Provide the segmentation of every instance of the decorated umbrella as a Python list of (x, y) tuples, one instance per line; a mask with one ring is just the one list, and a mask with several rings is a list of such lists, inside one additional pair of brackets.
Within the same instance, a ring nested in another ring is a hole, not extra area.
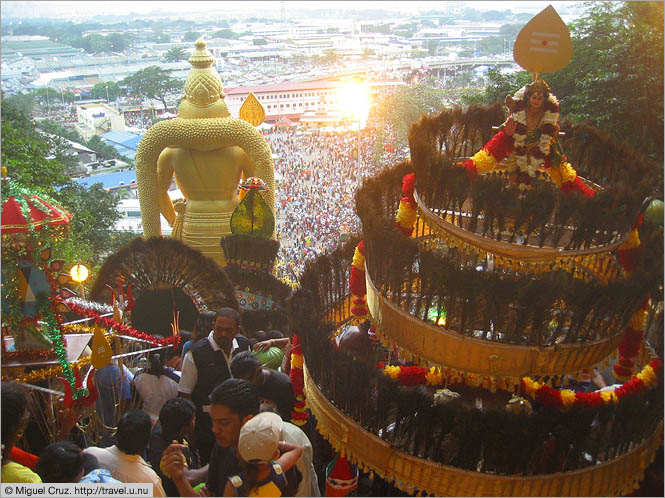
[[(86, 405), (93, 403), (96, 395), (93, 389), (83, 387), (78, 371), (72, 368), (68, 360), (57, 313), (69, 309), (54, 298), (59, 286), (70, 281), (69, 275), (57, 273), (64, 267), (64, 260), (51, 260), (50, 245), (67, 235), (69, 223), (73, 215), (48, 196), (37, 192), (7, 178), (3, 167), (2, 173), (3, 201), (1, 214), (2, 260), (2, 291), (3, 323), (14, 337), (17, 354), (46, 356), (55, 355), (62, 369), (62, 378), (66, 392), (65, 403), (70, 406), (75, 399)], [(59, 292), (71, 292), (61, 288)]]
[(47, 197), (39, 195), (10, 182), (10, 194), (2, 204), (1, 231), (3, 236), (10, 234), (25, 233), (47, 227), (53, 227), (67, 225), (72, 218), (72, 214)]

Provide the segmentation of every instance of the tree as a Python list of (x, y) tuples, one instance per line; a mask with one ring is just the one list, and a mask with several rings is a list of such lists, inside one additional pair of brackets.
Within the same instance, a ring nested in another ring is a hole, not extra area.
[(129, 48), (129, 44), (130, 40), (126, 34), (116, 33), (112, 33), (108, 35), (107, 34), (106, 38), (110, 46), (110, 50), (117, 52), (125, 52)]
[(97, 135), (93, 135), (84, 145), (94, 151), (97, 155), (98, 159), (104, 160), (117, 158), (122, 159), (122, 157), (116, 149), (112, 146), (106, 143)]
[(2, 164), (7, 167), (9, 176), (27, 187), (51, 196), (74, 215), (70, 236), (54, 244), (54, 256), (69, 261), (80, 261), (93, 264), (99, 263), (102, 257), (111, 245), (111, 237), (113, 233), (113, 225), (119, 216), (115, 208), (115, 201), (112, 194), (99, 186), (89, 189), (73, 182), (67, 174), (66, 159), (63, 154), (62, 139), (46, 135), (37, 130), (33, 117), (15, 105), (16, 101), (2, 99), (1, 105), (2, 115), (1, 125), (2, 131)]
[(487, 74), (488, 84), (484, 92), (480, 93), (476, 92), (462, 94), (461, 99), (464, 104), (469, 105), (490, 105), (497, 101), (503, 102), (508, 95), (513, 95), (519, 88), (532, 81), (529, 72), (525, 71), (513, 72), (515, 73), (502, 74), (498, 68), (493, 67), (488, 69)]
[(122, 88), (116, 82), (108, 81), (95, 84), (90, 92), (90, 97), (96, 99), (106, 99), (108, 94), (109, 101), (113, 101), (117, 100), (119, 96), (123, 94)]
[(183, 41), (188, 42), (194, 42), (201, 36), (200, 33), (193, 31), (187, 31), (183, 37)]
[(238, 36), (230, 29), (222, 29), (217, 31), (212, 34), (212, 38), (230, 39), (234, 39)]
[(93, 263), (99, 263), (109, 252), (114, 224), (121, 217), (117, 211), (115, 195), (105, 190), (101, 183), (96, 183), (87, 188), (77, 183), (72, 183), (62, 188), (59, 197), (64, 200), (65, 205), (74, 215), (71, 224), (71, 230), (72, 236), (79, 244), (83, 244), (91, 253), (89, 257)]
[(639, 151), (658, 161), (663, 161), (663, 35), (663, 2), (629, 2), (615, 3), (609, 2), (591, 4), (584, 16), (570, 25), (573, 44), (573, 56), (571, 61), (562, 71), (544, 76), (560, 101), (562, 113), (574, 120), (588, 120), (596, 127), (604, 130), (618, 139), (628, 142)]
[(427, 40), (427, 47), (428, 55), (432, 56), (436, 55), (437, 49), (439, 46), (439, 40), (435, 39), (431, 39)]
[(253, 45), (259, 46), (262, 45), (266, 45), (269, 43), (263, 38), (257, 38), (253, 39)]
[(171, 37), (167, 34), (162, 32), (157, 32), (153, 33), (152, 40), (159, 43), (167, 43), (171, 41)]
[(165, 53), (164, 57), (167, 62), (174, 62), (182, 60), (187, 60), (189, 57), (187, 53), (184, 48), (180, 47), (172, 47)]
[(395, 132), (396, 147), (405, 147), (408, 142), (408, 132), (411, 124), (417, 121), (423, 113), (432, 113), (441, 109), (447, 101), (445, 91), (437, 89), (428, 83), (421, 83), (414, 86), (400, 86), (395, 92), (381, 100), (375, 107), (375, 115), (379, 127), (386, 124)]
[(83, 48), (86, 52), (93, 53), (98, 53), (110, 51), (112, 46), (110, 40), (106, 37), (96, 33), (90, 35), (83, 38)]
[(161, 101), (166, 111), (167, 109), (166, 97), (171, 94), (182, 90), (182, 83), (176, 79), (169, 76), (170, 70), (163, 69), (158, 66), (150, 66), (130, 75), (123, 79), (120, 83), (120, 87), (123, 88), (126, 94), (141, 98), (156, 99)]
[(341, 58), (337, 51), (333, 49), (327, 49), (329, 50), (324, 50), (323, 55), (321, 59), (321, 62), (325, 64), (334, 64), (338, 62)]
[(55, 106), (61, 102), (61, 93), (57, 89), (49, 87), (43, 87), (33, 90), (31, 93), (34, 98), (34, 102), (40, 105), (45, 106)]

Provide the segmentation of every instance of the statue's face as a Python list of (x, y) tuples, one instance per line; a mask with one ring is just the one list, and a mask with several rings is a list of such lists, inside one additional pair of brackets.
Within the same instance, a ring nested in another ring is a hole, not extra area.
[(534, 92), (529, 95), (528, 100), (529, 105), (530, 109), (535, 110), (539, 110), (543, 108), (545, 99), (543, 93), (539, 92)]

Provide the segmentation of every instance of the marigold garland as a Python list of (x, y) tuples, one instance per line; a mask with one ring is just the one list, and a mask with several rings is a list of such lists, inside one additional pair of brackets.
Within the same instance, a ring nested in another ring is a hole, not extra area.
[(291, 422), (296, 425), (303, 426), (308, 421), (308, 414), (306, 411), (306, 403), (304, 391), (303, 356), (300, 341), (298, 335), (294, 334), (292, 342), (293, 346), (291, 352), (291, 369), (289, 375), (292, 385), (295, 397), (294, 407), (291, 413)]
[(499, 382), (476, 375), (470, 374), (458, 374), (451, 377), (445, 375), (439, 367), (432, 367), (428, 369), (415, 366), (406, 366), (377, 364), (384, 374), (404, 386), (424, 385), (433, 386), (440, 386), (444, 384), (446, 379), (452, 383), (463, 383), (472, 387), (481, 387), (495, 391), (497, 387), (507, 391), (513, 390), (517, 387), (521, 387), (520, 391), (547, 407), (566, 411), (575, 405), (594, 406), (606, 405), (619, 403), (624, 396), (642, 393), (646, 389), (654, 388), (659, 382), (658, 376), (662, 374), (663, 366), (663, 361), (656, 357), (634, 377), (624, 384), (613, 391), (599, 391), (588, 393), (578, 392), (568, 389), (557, 389), (527, 377), (521, 378), (521, 386), (511, 386), (504, 382)]
[(351, 313), (359, 319), (364, 318), (368, 312), (366, 301), (365, 259), (365, 246), (364, 241), (360, 240), (355, 249), (349, 278), (349, 288), (351, 296)]
[[(630, 378), (633, 373), (634, 362), (633, 360), (637, 355), (642, 342), (644, 328), (646, 320), (648, 298), (640, 308), (632, 316), (629, 324), (624, 332), (624, 336), (618, 350), (620, 356), (618, 362), (614, 365), (613, 370), (615, 377), (620, 380), (626, 380)], [(637, 257), (641, 249), (641, 242), (639, 238), (638, 228), (642, 225), (644, 218), (642, 213), (638, 212), (638, 218), (635, 224), (623, 243), (617, 250), (620, 263), (625, 272), (630, 275), (637, 265)]]

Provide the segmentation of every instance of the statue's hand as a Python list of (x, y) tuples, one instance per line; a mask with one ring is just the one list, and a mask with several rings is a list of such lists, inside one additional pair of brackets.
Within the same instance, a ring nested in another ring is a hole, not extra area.
[(504, 125), (504, 133), (508, 136), (512, 136), (514, 133), (516, 129), (516, 123), (513, 118), (511, 114), (506, 121)]

